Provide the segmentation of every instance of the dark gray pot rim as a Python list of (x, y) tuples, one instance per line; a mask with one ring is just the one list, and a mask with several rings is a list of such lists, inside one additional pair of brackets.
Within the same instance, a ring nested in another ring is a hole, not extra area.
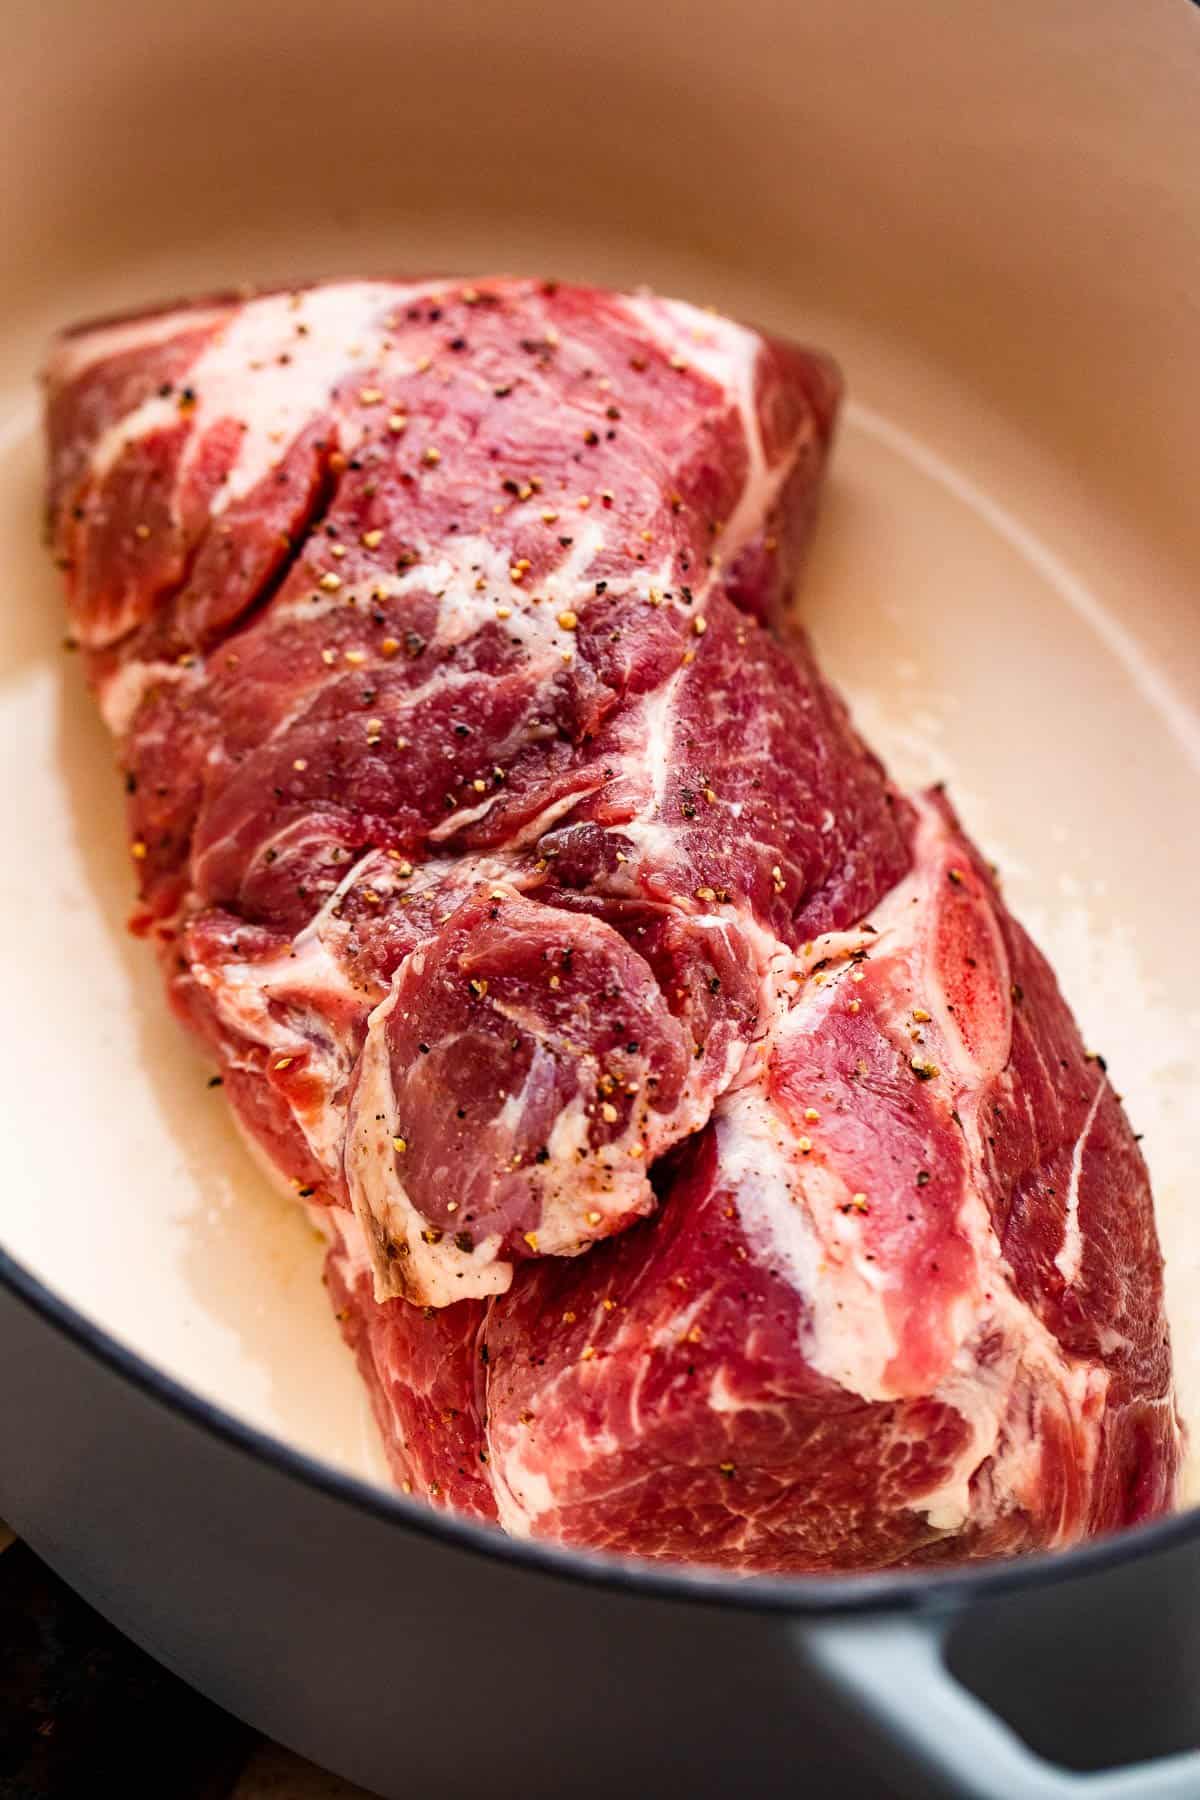
[(445, 1544), (560, 1579), (664, 1599), (813, 1618), (872, 1613), (929, 1613), (959, 1610), (976, 1599), (1086, 1576), (1200, 1537), (1200, 1509), (1192, 1509), (1063, 1552), (1047, 1553), (936, 1572), (912, 1571), (850, 1575), (733, 1578), (724, 1575), (588, 1554), (502, 1536), (495, 1528), (448, 1515), (347, 1474), (223, 1410), (125, 1346), (60, 1297), (0, 1245), (0, 1285), (62, 1335), (150, 1399), (241, 1452), (351, 1508)]

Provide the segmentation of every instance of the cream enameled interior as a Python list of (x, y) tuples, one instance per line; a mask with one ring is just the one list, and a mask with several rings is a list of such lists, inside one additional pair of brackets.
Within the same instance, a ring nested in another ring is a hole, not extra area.
[(948, 777), (967, 820), (1001, 865), (1011, 901), (1042, 942), (1144, 1136), (1156, 1182), (1183, 1408), (1200, 1425), (1200, 971), (1192, 923), (1200, 909), (1200, 407), (1200, 18), (1179, 0), (1034, 0), (1008, 7), (858, 0), (796, 9), (758, 0), (650, 9), (641, 4), (412, 7), (388, 3), (108, 7), (101, 35), (84, 0), (49, 0), (5, 22), (14, 69), (0, 195), (6, 242), (0, 289), (0, 762), (5, 830), (0, 868), (0, 1129), (5, 1147), (0, 1242), (91, 1318), (206, 1395), (347, 1469), (382, 1471), (357, 1379), (328, 1316), (313, 1233), (251, 1166), (198, 1059), (166, 1012), (150, 955), (122, 929), (132, 892), (111, 750), (63, 638), (57, 581), (40, 548), (40, 455), (31, 372), (55, 323), (158, 296), (298, 272), (518, 268), (662, 287), (824, 343), (841, 356), (853, 392), (803, 602), (827, 667), (852, 696), (862, 725), (906, 780)]

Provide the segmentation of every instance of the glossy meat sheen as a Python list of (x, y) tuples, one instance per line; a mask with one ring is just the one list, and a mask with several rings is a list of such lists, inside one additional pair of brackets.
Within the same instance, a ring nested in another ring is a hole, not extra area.
[(210, 303), (83, 330), (59, 341), (49, 369), (50, 513), (77, 634), (126, 769), (141, 929), (159, 942), (176, 1009), (214, 1048), (240, 1124), (327, 1225), (330, 1292), (368, 1382), (397, 1479), (409, 1490), (525, 1534), (748, 1571), (869, 1567), (1061, 1544), (1168, 1508), (1179, 1462), (1159, 1261), (1145, 1167), (1100, 1063), (1087, 1057), (1048, 968), (1012, 920), (941, 795), (904, 800), (857, 736), (786, 612), (837, 410), (831, 364), (675, 302), (507, 280), (349, 284)]

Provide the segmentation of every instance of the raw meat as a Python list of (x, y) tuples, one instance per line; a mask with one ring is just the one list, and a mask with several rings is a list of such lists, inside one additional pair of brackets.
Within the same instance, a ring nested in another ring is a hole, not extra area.
[(1101, 1063), (1086, 1053), (1049, 969), (1011, 918), (943, 794), (899, 795), (820, 676), (789, 609), (841, 388), (831, 363), (675, 301), (507, 279), (344, 284), (210, 302), (83, 329), (58, 341), (49, 369), (50, 519), (77, 635), (126, 772), (141, 929), (159, 943), (175, 1007), (216, 1053), (239, 1124), (329, 1235), (327, 1279), (403, 1488), (528, 1536), (748, 1571), (879, 1567), (1065, 1544), (1170, 1507), (1180, 1458), (1147, 1171)]

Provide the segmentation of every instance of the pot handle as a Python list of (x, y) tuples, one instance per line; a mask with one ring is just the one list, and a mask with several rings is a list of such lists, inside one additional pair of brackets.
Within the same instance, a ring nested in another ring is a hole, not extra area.
[(1077, 1771), (1047, 1762), (955, 1677), (944, 1654), (952, 1616), (919, 1614), (895, 1619), (828, 1622), (800, 1633), (801, 1653), (811, 1669), (868, 1715), (926, 1776), (931, 1776), (959, 1800), (1100, 1800), (1195, 1800), (1200, 1793), (1200, 1751), (1175, 1754), (1161, 1759), (1095, 1772)]

